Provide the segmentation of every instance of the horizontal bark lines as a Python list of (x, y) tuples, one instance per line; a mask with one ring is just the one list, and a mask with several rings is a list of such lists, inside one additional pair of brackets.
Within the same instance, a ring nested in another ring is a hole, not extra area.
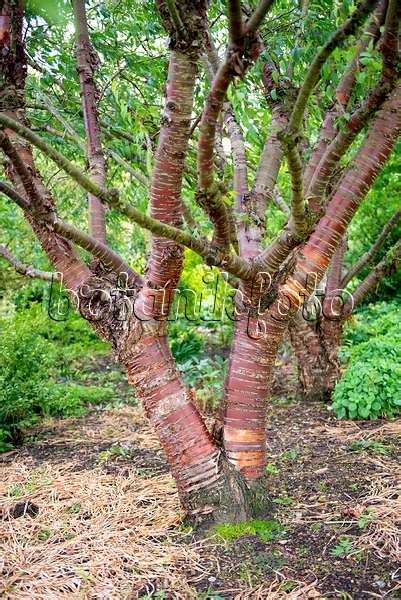
[[(172, 51), (170, 57), (165, 108), (152, 178), (150, 194), (151, 216), (164, 223), (180, 227), (182, 223), (182, 211), (181, 188), (186, 155), (193, 99), (193, 93), (197, 71), (197, 60), (177, 51)], [(174, 290), (177, 286), (182, 268), (182, 248), (173, 241), (153, 235), (151, 253), (148, 262), (145, 286), (142, 292), (143, 308), (148, 316), (167, 316), (167, 308), (163, 305), (166, 295), (162, 292), (155, 292), (156, 288)]]
[[(224, 445), (228, 458), (236, 467), (240, 469), (245, 477), (258, 477), (264, 473), (266, 443), (265, 420), (267, 393), (267, 376), (266, 368), (268, 362), (264, 352), (264, 345), (248, 335), (248, 319), (243, 319), (236, 323), (235, 338), (231, 352), (228, 375), (226, 381), (223, 401), (225, 406), (224, 415)], [(256, 332), (256, 336), (261, 334)]]
[(391, 152), (401, 129), (401, 86), (399, 83), (394, 91), (384, 103), (373, 122), (367, 135), (354, 159), (339, 183), (327, 207), (326, 213), (320, 220), (302, 250), (301, 256), (297, 263), (295, 275), (289, 279), (283, 287), (283, 291), (293, 299), (295, 307), (300, 306), (303, 297), (308, 297), (315, 285), (320, 280), (328, 266), (335, 251), (342, 238), (351, 219), (362, 200), (372, 185)]
[[(94, 72), (97, 66), (99, 59), (90, 41), (85, 8), (85, 0), (74, 0), (74, 7), (76, 34), (76, 47), (77, 69), (80, 82), (81, 96), (87, 142), (87, 156), (91, 177), (99, 187), (104, 188), (105, 182), (106, 164), (102, 148), (100, 124), (97, 109), (97, 92), (94, 80)], [(91, 235), (102, 243), (106, 243), (105, 208), (101, 200), (90, 192), (88, 196), (89, 214), (89, 230)]]
[(219, 465), (219, 452), (212, 440), (201, 417), (192, 402), (190, 396), (180, 379), (179, 374), (165, 338), (161, 337), (144, 335), (130, 351), (129, 357), (125, 360), (128, 370), (129, 382), (134, 385), (138, 396), (142, 401), (147, 415), (157, 432), (168, 457), (179, 490), (183, 497), (205, 487), (209, 489), (218, 483), (221, 476)]
[(258, 317), (242, 317), (236, 322), (234, 340), (231, 352), (223, 399), (224, 437), (224, 445), (228, 458), (241, 472), (250, 485), (265, 475), (266, 461), (266, 407), (270, 375), (275, 362), (278, 346), (287, 324), (279, 317), (275, 309), (273, 318), (270, 311)]

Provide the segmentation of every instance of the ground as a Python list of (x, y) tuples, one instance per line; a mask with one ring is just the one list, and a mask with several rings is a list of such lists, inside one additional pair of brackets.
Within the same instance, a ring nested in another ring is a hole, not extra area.
[[(325, 405), (283, 401), (278, 384), (269, 409), (269, 438), (268, 493), (272, 501), (271, 519), (277, 524), (272, 536), (266, 536), (252, 522), (239, 538), (233, 529), (224, 537), (214, 531), (201, 538), (184, 524), (176, 489), (157, 441), (138, 406), (123, 403), (92, 409), (84, 418), (45, 422), (31, 443), (1, 456), (0, 477), (4, 499), (0, 524), (0, 536), (4, 559), (0, 559), (2, 597), (13, 599), (85, 598), (92, 599), (183, 598), (220, 599), (330, 599), (401, 598), (400, 542), (401, 496), (400, 441), (401, 421), (365, 423), (337, 422)], [(119, 383), (121, 395), (132, 393)]]

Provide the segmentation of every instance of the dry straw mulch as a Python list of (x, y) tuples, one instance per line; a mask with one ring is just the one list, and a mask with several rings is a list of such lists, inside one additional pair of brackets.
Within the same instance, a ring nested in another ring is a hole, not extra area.
[[(174, 532), (182, 517), (174, 484), (169, 473), (145, 478), (134, 468), (130, 468), (122, 475), (104, 472), (104, 464), (75, 472), (73, 462), (46, 464), (36, 469), (31, 460), (17, 458), (1, 469), (1, 492), (4, 498), (0, 523), (2, 585), (0, 589), (3, 597), (16, 599), (87, 598), (136, 598), (139, 592), (144, 595), (154, 589), (154, 584), (172, 591), (177, 599), (195, 597), (194, 589), (189, 582), (205, 576), (205, 567), (199, 564), (199, 555), (195, 546), (187, 544), (184, 535)], [(142, 446), (157, 447), (157, 443), (149, 430), (128, 431), (123, 428), (124, 413), (119, 422), (110, 414), (103, 417), (102, 430), (83, 425), (75, 436), (64, 429), (57, 441), (76, 443), (78, 437), (92, 440), (114, 430), (113, 441), (123, 441), (129, 432), (130, 441), (140, 442)], [(125, 410), (131, 424), (142, 425), (142, 418), (130, 410)], [(21, 507), (25, 504), (26, 514), (12, 519), (16, 504)], [(29, 516), (33, 506), (39, 509), (37, 516)]]
[[(80, 419), (48, 424), (49, 439), (6, 455), (0, 471), (2, 501), (0, 511), (0, 595), (7, 599), (20, 600), (85, 599), (135, 599), (152, 595), (155, 590), (166, 590), (168, 599), (206, 598), (195, 591), (201, 580), (203, 588), (221, 574), (217, 548), (212, 539), (201, 542), (192, 542), (180, 527), (182, 516), (174, 483), (169, 473), (135, 466), (135, 460), (122, 460), (123, 468), (116, 468), (116, 463), (102, 460), (101, 452), (115, 444), (152, 453), (162, 461), (158, 443), (138, 408), (126, 407), (117, 411), (103, 412)], [(358, 546), (368, 548), (384, 559), (400, 561), (400, 519), (401, 513), (400, 466), (387, 456), (370, 456), (368, 460), (375, 462), (375, 474), (368, 493), (351, 506), (352, 512), (344, 516), (338, 499), (304, 506), (304, 522), (344, 522), (344, 530), (353, 526), (360, 516), (368, 513), (374, 516), (357, 540)], [(243, 582), (240, 586), (220, 591), (222, 597), (238, 600), (297, 600), (322, 597), (316, 576), (306, 577), (307, 582), (297, 580), (296, 572), (284, 566), (261, 585)], [(354, 424), (339, 424), (319, 434), (332, 435), (348, 442), (360, 439), (381, 439), (399, 434), (401, 421), (366, 429)], [(292, 582), (291, 591), (285, 591), (288, 580)], [(292, 511), (296, 515), (299, 508), (296, 504)], [(318, 426), (312, 432), (318, 436)], [(34, 452), (38, 445), (43, 450)], [(47, 456), (41, 457), (44, 448)]]

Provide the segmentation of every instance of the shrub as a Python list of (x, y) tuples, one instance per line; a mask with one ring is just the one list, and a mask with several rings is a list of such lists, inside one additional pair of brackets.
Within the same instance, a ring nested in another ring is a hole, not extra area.
[(196, 397), (200, 407), (203, 412), (216, 410), (219, 407), (222, 390), (224, 383), (225, 373), (227, 361), (219, 355), (212, 357), (193, 357), (180, 365), (180, 370), (184, 381), (187, 386), (192, 387), (196, 390)]
[[(0, 320), (0, 451), (4, 451), (23, 441), (24, 432), (37, 423), (41, 416), (80, 416), (85, 410), (85, 403), (98, 403), (104, 400), (109, 400), (113, 392), (112, 388), (76, 385), (68, 382), (56, 383), (60, 370), (60, 361), (68, 346), (58, 345), (54, 340), (46, 339), (52, 337), (51, 328), (46, 320), (48, 317), (36, 305), (27, 310), (18, 312), (13, 318), (4, 318)], [(59, 332), (62, 339), (63, 335)]]
[(169, 333), (170, 346), (174, 357), (178, 363), (183, 363), (188, 360), (199, 354), (203, 347), (204, 343), (202, 335), (198, 332), (194, 326), (186, 324), (185, 322), (180, 321), (171, 325), (170, 324)]
[(346, 326), (344, 334), (344, 343), (353, 345), (362, 343), (377, 335), (383, 335), (395, 328), (399, 322), (401, 308), (400, 303), (394, 302), (380, 302), (373, 304), (363, 305), (358, 309), (350, 323)]
[(11, 445), (7, 441), (18, 443), (22, 437), (22, 431), (36, 423), (40, 409), (40, 402), (44, 400), (44, 393), (43, 382), (48, 378), (48, 371), (54, 363), (55, 357), (48, 343), (34, 333), (34, 324), (17, 318), (12, 320), (3, 319), (1, 324), (0, 345), (0, 360), (2, 367), (0, 375), (0, 445), (6, 447)]
[(50, 416), (61, 416), (65, 417), (74, 416), (80, 416), (85, 413), (85, 405), (90, 404), (96, 405), (110, 400), (114, 395), (114, 390), (110, 387), (102, 387), (82, 385), (73, 383), (54, 383), (48, 385), (46, 389), (46, 400), (40, 403), (40, 407), (43, 415)]
[(348, 368), (336, 387), (333, 396), (333, 408), (337, 418), (364, 419), (375, 419), (383, 417), (392, 418), (401, 411), (401, 334), (390, 328), (386, 335), (378, 336), (356, 346), (352, 351)]

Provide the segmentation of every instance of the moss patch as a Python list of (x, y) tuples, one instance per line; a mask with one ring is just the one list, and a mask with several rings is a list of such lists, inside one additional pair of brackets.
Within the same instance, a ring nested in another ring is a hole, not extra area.
[(257, 519), (246, 522), (234, 524), (222, 524), (214, 526), (214, 530), (219, 536), (228, 541), (234, 540), (246, 535), (255, 535), (263, 542), (267, 542), (277, 537), (281, 533), (283, 532), (283, 527), (277, 522), (270, 520), (261, 520)]

